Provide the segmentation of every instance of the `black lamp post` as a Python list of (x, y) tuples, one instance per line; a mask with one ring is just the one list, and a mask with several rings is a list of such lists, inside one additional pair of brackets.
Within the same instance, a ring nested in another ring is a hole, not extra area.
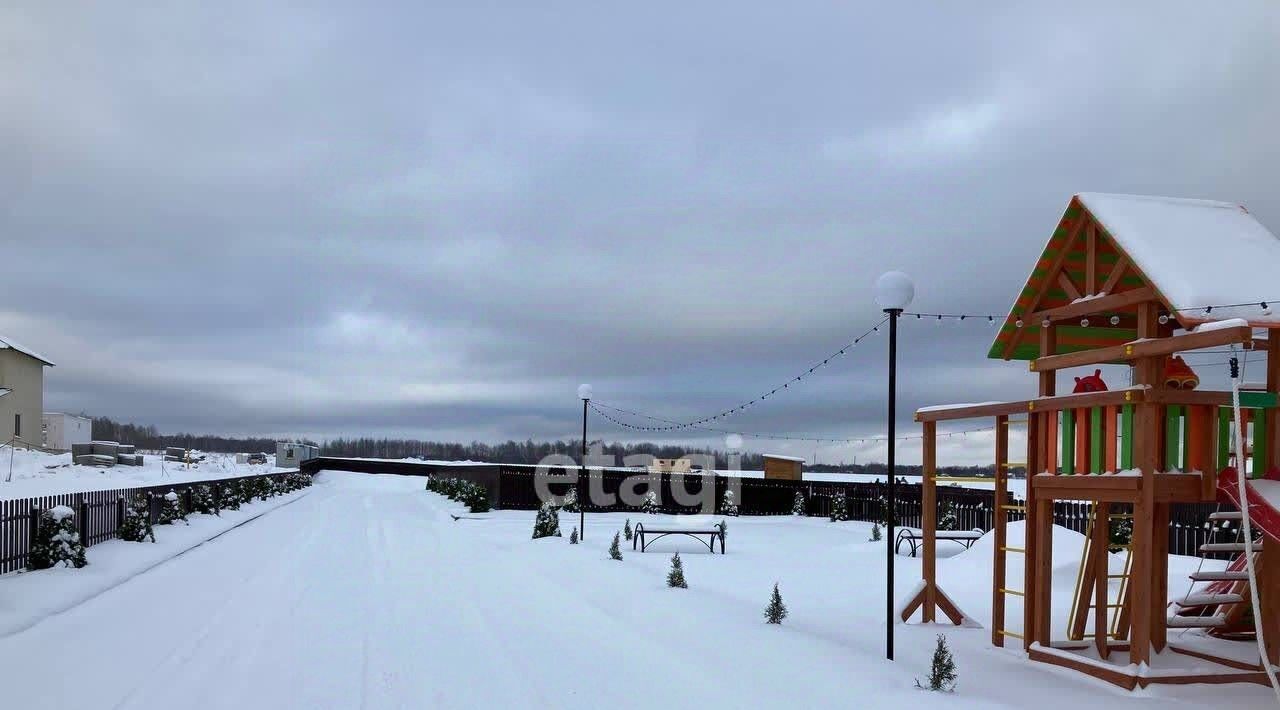
[(889, 330), (887, 428), (887, 466), (888, 472), (887, 499), (887, 515), (886, 642), (886, 658), (892, 661), (894, 657), (894, 619), (895, 613), (894, 572), (895, 552), (893, 542), (895, 534), (896, 500), (896, 468), (895, 461), (896, 427), (896, 382), (897, 330), (898, 318), (914, 296), (914, 287), (910, 277), (900, 271), (890, 271), (881, 275), (876, 283), (876, 300), (888, 316)]
[(587, 441), (587, 419), (589, 402), (592, 396), (592, 387), (588, 384), (583, 384), (578, 387), (578, 395), (583, 404), (581, 459), (581, 468), (576, 489), (578, 506), (580, 511), (579, 539), (585, 539), (585, 513), (587, 481), (587, 474), (586, 463), (588, 446)]

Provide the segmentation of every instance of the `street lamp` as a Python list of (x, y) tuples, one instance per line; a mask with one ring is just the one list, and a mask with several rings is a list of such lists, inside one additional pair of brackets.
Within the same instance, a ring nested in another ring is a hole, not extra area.
[(586, 468), (587, 448), (587, 424), (588, 406), (592, 396), (592, 387), (588, 384), (580, 384), (577, 393), (583, 404), (581, 459), (581, 467), (577, 489), (577, 501), (580, 512), (579, 539), (585, 539), (585, 511), (586, 499), (584, 492), (587, 472)]
[(887, 458), (888, 480), (887, 503), (887, 601), (886, 656), (891, 661), (894, 657), (894, 569), (895, 553), (893, 543), (895, 533), (896, 485), (895, 446), (897, 330), (897, 319), (914, 298), (914, 286), (909, 276), (899, 271), (890, 271), (881, 275), (876, 282), (876, 300), (888, 316), (889, 328), (887, 431)]

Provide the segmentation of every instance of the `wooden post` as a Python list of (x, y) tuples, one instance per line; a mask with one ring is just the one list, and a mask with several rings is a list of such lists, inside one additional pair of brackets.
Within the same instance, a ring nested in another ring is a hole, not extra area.
[[(1035, 434), (1028, 442), (1030, 464), (1030, 450), (1038, 448), (1037, 466), (1027, 470), (1026, 520), (1024, 530), (1024, 647), (1029, 649), (1032, 644), (1041, 641), (1047, 645), (1049, 641), (1047, 633), (1042, 637), (1039, 621), (1042, 613), (1048, 615), (1049, 582), (1043, 578), (1041, 567), (1042, 559), (1047, 559), (1051, 565), (1051, 551), (1042, 547), (1041, 523), (1045, 517), (1052, 526), (1052, 500), (1048, 501), (1047, 509), (1042, 505), (1034, 480), (1042, 470), (1054, 475), (1057, 465), (1057, 412), (1050, 411), (1031, 415), (1032, 419), (1039, 419)], [(1040, 327), (1040, 356), (1056, 354), (1057, 336), (1056, 327), (1052, 324), (1048, 327)], [(1039, 372), (1038, 394), (1042, 397), (1056, 395), (1056, 371)]]
[(1036, 504), (1035, 539), (1036, 608), (1035, 633), (1037, 641), (1046, 646), (1051, 643), (1053, 537), (1053, 521), (1054, 499), (1037, 496)]
[[(1108, 644), (1108, 610), (1109, 556), (1110, 504), (1098, 501), (1095, 505), (1094, 522), (1090, 544), (1093, 555), (1095, 647), (1100, 657), (1105, 660), (1109, 657)], [(1083, 597), (1088, 598), (1087, 592)]]
[[(992, 528), (994, 549), (993, 572), (992, 644), (1002, 648), (1004, 644), (1005, 616), (1005, 595), (1001, 590), (1007, 587), (1006, 572), (1006, 554), (1002, 548), (1006, 547), (1007, 533), (1007, 512), (1003, 509), (1007, 502), (1007, 494), (1009, 421), (1006, 415), (996, 416), (995, 437), (995, 472), (994, 511)], [(1028, 459), (1027, 466), (1032, 463)]]
[[(1255, 475), (1266, 474), (1270, 469), (1280, 465), (1280, 413), (1273, 410), (1266, 419), (1266, 431), (1267, 451), (1270, 459), (1259, 469), (1255, 464)], [(1268, 330), (1268, 343), (1266, 377), (1267, 392), (1275, 393), (1280, 392), (1280, 330)]]
[(1156, 653), (1163, 651), (1167, 643), (1168, 558), (1169, 548), (1170, 504), (1162, 502), (1154, 504), (1153, 512), (1151, 566), (1152, 579), (1150, 636), (1152, 645)]
[(922, 618), (923, 623), (934, 623), (936, 613), (936, 460), (936, 422), (931, 421), (922, 423), (922, 440), (923, 444), (922, 461), (922, 517), (923, 549), (922, 572), (925, 585)]
[(1271, 664), (1280, 664), (1280, 563), (1280, 557), (1274, 548), (1264, 548), (1258, 555), (1257, 576), (1258, 588), (1267, 654)]
[[(1160, 432), (1162, 428), (1159, 405), (1143, 403), (1136, 406), (1134, 433), (1134, 465), (1141, 471), (1142, 483), (1134, 509), (1132, 547), (1132, 567), (1130, 581), (1130, 663), (1149, 664), (1152, 638), (1152, 618), (1156, 607), (1164, 614), (1165, 602), (1154, 598), (1153, 569), (1155, 510), (1154, 492), (1156, 484), (1155, 477), (1161, 454)], [(1146, 385), (1156, 390), (1163, 389), (1162, 372), (1164, 357), (1157, 356), (1138, 360), (1135, 364), (1135, 384)], [(1158, 304), (1148, 302), (1138, 307), (1138, 338), (1153, 338), (1158, 336)]]

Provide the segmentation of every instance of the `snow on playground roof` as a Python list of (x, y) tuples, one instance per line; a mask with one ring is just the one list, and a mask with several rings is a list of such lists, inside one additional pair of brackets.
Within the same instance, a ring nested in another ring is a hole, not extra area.
[(11, 339), (0, 334), (0, 349), (11, 349), (31, 357), (42, 362), (43, 364), (54, 367), (54, 363), (42, 355), (17, 343)]
[(807, 461), (807, 458), (765, 453), (761, 456), (768, 458), (802, 463)]
[[(1280, 239), (1254, 218), (1242, 205), (1223, 202), (1174, 198), (1094, 193), (1082, 193), (1077, 197), (1117, 245), (1122, 248), (1172, 308), (1183, 309), (1226, 304), (1249, 303), (1249, 321), (1280, 323), (1280, 315), (1263, 316), (1256, 304), (1275, 295), (1269, 292), (1280, 268)], [(1215, 309), (1212, 321), (1227, 315)]]
[[(1036, 312), (1149, 286), (1185, 329), (1202, 322), (1241, 317), (1254, 327), (1280, 327), (1280, 306), (1267, 315), (1259, 305), (1265, 300), (1280, 298), (1271, 285), (1280, 267), (1280, 240), (1238, 204), (1202, 200), (1083, 192), (1073, 197), (1029, 274), (987, 356), (1005, 359), (1033, 359), (1039, 356), (1039, 323), (1032, 318), (1018, 327), (1017, 322)], [(1099, 318), (1056, 324), (1058, 354), (1126, 343), (1136, 339), (1135, 319), (1122, 311), (1121, 321), (1113, 326)], [(1091, 252), (1097, 269), (1095, 288), (1106, 288), (1108, 293), (1087, 293), (1083, 286)], [(1097, 236), (1094, 253), (1087, 250), (1084, 227), (1091, 225)], [(1113, 275), (1110, 270), (1123, 266), (1123, 271)], [(1210, 314), (1202, 309), (1215, 306)]]

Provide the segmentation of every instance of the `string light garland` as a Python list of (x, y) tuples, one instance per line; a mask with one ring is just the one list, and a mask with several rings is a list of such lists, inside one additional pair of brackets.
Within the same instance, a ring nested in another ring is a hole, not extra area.
[[(816, 443), (849, 444), (883, 443), (888, 440), (885, 436), (851, 437), (847, 438), (833, 437), (818, 437), (789, 433), (771, 433), (734, 431), (704, 426), (689, 427), (690, 428), (725, 435), (734, 434), (755, 439), (801, 441)], [(641, 431), (670, 431), (668, 427), (635, 424), (623, 421), (609, 414), (604, 409), (668, 424), (677, 423), (672, 420), (594, 402), (588, 405), (600, 416), (616, 425), (627, 429)], [(975, 433), (994, 431), (994, 426), (937, 433), (938, 438), (949, 438)], [(895, 437), (896, 441), (921, 440), (922, 434)]]
[[(903, 313), (903, 317), (914, 317), (918, 322), (929, 318), (940, 324), (943, 320), (968, 321), (993, 325), (1004, 322), (1011, 316), (1015, 318), (1014, 325), (1018, 328), (1025, 327), (1023, 318), (1012, 313), (1001, 314), (983, 313), (937, 313), (912, 311)], [(1187, 307), (1171, 308), (1168, 313), (1162, 313), (1159, 317), (1160, 324), (1167, 324), (1175, 313), (1190, 313), (1199, 312), (1209, 316), (1217, 309), (1223, 309), (1257, 307), (1263, 316), (1271, 316), (1273, 311), (1270, 304), (1280, 299), (1266, 299), (1255, 301)], [(1118, 325), (1120, 321), (1119, 315), (1109, 314), (1106, 321), (1112, 325)], [(1084, 318), (1081, 322), (1082, 327), (1088, 327), (1089, 318)]]
[(798, 383), (828, 365), (834, 360), (845, 355), (863, 340), (878, 332), (878, 328), (888, 320), (887, 316), (842, 347), (815, 363), (806, 370), (768, 391), (751, 399), (712, 415), (685, 422), (670, 421), (667, 425), (650, 429), (652, 431), (672, 431), (690, 428), (698, 428), (705, 424), (725, 418), (761, 402), (782, 391), (790, 389), (791, 385)]

